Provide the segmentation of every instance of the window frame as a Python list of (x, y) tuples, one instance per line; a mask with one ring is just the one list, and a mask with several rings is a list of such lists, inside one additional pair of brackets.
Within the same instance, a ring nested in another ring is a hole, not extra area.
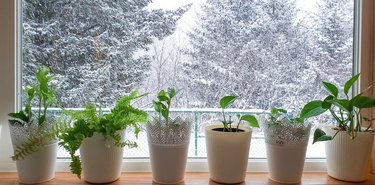
[[(1, 63), (0, 74), (0, 86), (1, 87), (0, 100), (0, 171), (16, 171), (16, 167), (15, 162), (11, 160), (10, 156), (12, 155), (13, 151), (11, 143), (7, 119), (7, 113), (19, 110), (20, 102), (21, 83), (17, 83), (21, 78), (21, 61), (22, 57), (21, 52), (22, 46), (21, 39), (22, 21), (21, 0), (14, 1), (0, 1), (0, 23), (5, 24), (0, 31), (0, 39), (2, 42), (2, 47), (0, 47), (0, 59)], [(373, 56), (372, 52), (374, 47), (373, 36), (374, 2), (371, 0), (354, 0), (357, 14), (355, 17), (357, 24), (354, 28), (356, 33), (353, 40), (358, 42), (354, 44), (355, 50), (353, 54), (353, 60), (357, 62), (353, 66), (354, 73), (361, 71), (361, 80), (356, 89), (362, 90), (372, 84), (373, 68)], [(150, 172), (151, 170), (149, 159), (123, 159), (123, 172)], [(207, 159), (188, 159), (186, 172), (208, 172)], [(306, 159), (304, 171), (326, 171), (325, 159)], [(247, 171), (252, 171), (262, 172), (267, 171), (267, 159), (252, 159), (248, 161), (248, 167)], [(69, 171), (69, 159), (57, 159), (56, 171)], [(371, 109), (366, 114), (371, 116)]]

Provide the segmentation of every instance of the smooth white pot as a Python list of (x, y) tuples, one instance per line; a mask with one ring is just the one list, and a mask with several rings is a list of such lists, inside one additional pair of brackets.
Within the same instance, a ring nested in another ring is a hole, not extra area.
[[(115, 146), (112, 138), (105, 139), (103, 135), (99, 133), (95, 133), (91, 138), (85, 138), (82, 143), (80, 149), (80, 153), (82, 165), (83, 175), (84, 180), (91, 183), (107, 183), (115, 181), (120, 178), (122, 165), (123, 153), (123, 148)], [(122, 139), (124, 139), (125, 131), (122, 131)]]
[(57, 154), (57, 142), (55, 142), (41, 147), (38, 151), (26, 156), (23, 160), (17, 160), (16, 163), (18, 173), (19, 181), (20, 183), (29, 184), (35, 184), (45, 182), (51, 180), (55, 177), (55, 165)]
[(173, 145), (153, 144), (149, 142), (150, 157), (153, 176), (153, 181), (160, 184), (174, 184), (182, 182), (184, 180), (184, 176), (186, 164), (188, 150), (189, 142), (181, 145)]
[(252, 131), (251, 127), (240, 126), (240, 128), (246, 132), (225, 132), (215, 131), (211, 129), (218, 128), (222, 128), (222, 125), (212, 125), (205, 128), (205, 133), (207, 153), (209, 171), (211, 179), (216, 182), (232, 184), (236, 183), (240, 183), (245, 180), (250, 146)]
[[(332, 141), (326, 141), (325, 146), (327, 162), (327, 167), (328, 175), (334, 178), (341, 180), (355, 182), (365, 181), (369, 172), (371, 153), (372, 146), (374, 138), (374, 132), (358, 132), (355, 139), (351, 139), (347, 133), (341, 130)], [(323, 130), (329, 135), (333, 136), (337, 132), (330, 127), (324, 127)]]
[(269, 174), (269, 178), (274, 181), (282, 183), (299, 183), (301, 180), (304, 165), (305, 157), (307, 146), (307, 142), (299, 145), (287, 146), (282, 146), (266, 143), (267, 158), (268, 162)]

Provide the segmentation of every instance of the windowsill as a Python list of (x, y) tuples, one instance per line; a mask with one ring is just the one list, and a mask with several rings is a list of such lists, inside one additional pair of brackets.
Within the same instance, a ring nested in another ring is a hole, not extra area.
[[(324, 185), (322, 184), (331, 185), (338, 184), (342, 185), (349, 184), (355, 184), (353, 183), (345, 182), (333, 179), (323, 172), (307, 172), (302, 174), (303, 175), (301, 184), (305, 184)], [(134, 185), (139, 184), (156, 184), (152, 182), (152, 174), (144, 172), (142, 173), (136, 172), (134, 173), (122, 173), (120, 179), (110, 184), (114, 185), (125, 184), (130, 184)], [(77, 185), (82, 184), (89, 184), (82, 180), (78, 179), (75, 175), (65, 172), (63, 173), (56, 173), (56, 177), (52, 180), (42, 184), (45, 185), (68, 184), (73, 184)], [(200, 172), (201, 173), (186, 173), (184, 183), (178, 183), (180, 184), (213, 185), (219, 184), (214, 182), (209, 179), (209, 174)], [(264, 184), (275, 185), (280, 183), (275, 182), (268, 179), (268, 173), (247, 173), (247, 175), (244, 183), (240, 184)], [(17, 172), (2, 172), (0, 175), (0, 184), (17, 184)], [(366, 185), (375, 184), (375, 174), (369, 174), (367, 181), (360, 183), (354, 183), (360, 185)]]
[[(150, 160), (146, 158), (142, 159), (124, 159), (122, 166), (122, 172), (151, 172)], [(304, 166), (304, 172), (326, 172), (326, 163), (325, 159), (306, 159)], [(187, 160), (186, 172), (208, 172), (207, 159), (197, 159), (191, 158)], [(247, 168), (247, 172), (268, 172), (267, 160), (265, 159), (249, 159)], [(70, 166), (69, 168), (70, 159), (57, 159), (56, 164), (56, 172), (69, 172)], [(16, 172), (16, 165), (14, 161), (8, 162), (0, 162), (0, 172)]]

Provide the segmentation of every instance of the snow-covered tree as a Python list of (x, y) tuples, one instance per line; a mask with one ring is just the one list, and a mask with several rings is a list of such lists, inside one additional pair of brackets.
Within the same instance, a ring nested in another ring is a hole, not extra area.
[(205, 102), (202, 106), (216, 107), (217, 101), (220, 97), (226, 94), (236, 94), (242, 99), (237, 106), (241, 108), (259, 108), (268, 109), (272, 106), (286, 106), (292, 109), (301, 102), (294, 97), (306, 91), (303, 85), (307, 83), (302, 77), (307, 72), (305, 38), (300, 29), (300, 24), (296, 18), (298, 10), (294, 1), (285, 0), (239, 1), (226, 0), (217, 2), (213, 0), (206, 3), (202, 8), (203, 12), (200, 16), (199, 25), (190, 35), (191, 47), (188, 52), (193, 59), (183, 65), (187, 79), (191, 79), (189, 85), (199, 102)]
[(23, 41), (23, 67), (24, 71), (23, 78), (25, 84), (29, 83), (38, 65), (42, 64), (50, 67), (57, 76), (55, 83), (60, 93), (59, 101), (66, 107), (81, 107), (87, 103), (99, 103), (103, 106), (110, 106), (119, 97), (129, 92), (142, 83), (149, 72), (151, 60), (149, 56), (142, 54), (155, 39), (161, 39), (172, 34), (176, 27), (176, 22), (188, 8), (188, 6), (180, 8), (174, 11), (166, 11), (159, 9), (150, 10), (146, 9), (151, 0), (124, 1), (102, 0), (24, 0), (23, 19), (23, 30), (24, 34)]
[(315, 23), (311, 29), (315, 31), (311, 34), (314, 41), (311, 46), (311, 50), (314, 51), (313, 57), (312, 68), (321, 69), (316, 71), (318, 78), (338, 84), (341, 88), (345, 82), (351, 76), (352, 68), (353, 35), (353, 25), (354, 5), (352, 0), (336, 0), (324, 1), (322, 0), (317, 2), (318, 11), (312, 17)]

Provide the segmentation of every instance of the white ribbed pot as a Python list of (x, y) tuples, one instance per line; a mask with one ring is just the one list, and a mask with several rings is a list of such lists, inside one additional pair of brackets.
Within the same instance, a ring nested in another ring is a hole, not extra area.
[(164, 125), (156, 124), (153, 122), (148, 122), (147, 127), (147, 133), (151, 164), (153, 179), (154, 182), (160, 184), (174, 184), (181, 183), (184, 179), (184, 175), (185, 171), (188, 152), (191, 130), (192, 123), (188, 120), (184, 120), (177, 118), (171, 121), (177, 121), (181, 124), (175, 125), (177, 124)]
[[(42, 183), (51, 180), (55, 177), (55, 166), (57, 154), (57, 150), (58, 146), (57, 141), (53, 141), (51, 142), (39, 147), (37, 151), (25, 156), (25, 158), (16, 161), (17, 170), (18, 174), (19, 182), (25, 184), (33, 184)], [(37, 133), (37, 129), (32, 128), (30, 127), (28, 128), (16, 126), (10, 126), (11, 138), (14, 150), (20, 145), (27, 141), (30, 136)]]
[[(80, 150), (80, 155), (82, 164), (83, 176), (84, 180), (91, 183), (107, 183), (115, 181), (119, 179), (121, 175), (122, 162), (123, 156), (123, 148), (115, 146), (112, 138), (105, 139), (103, 135), (99, 133), (95, 133), (92, 137), (84, 139), (81, 145)], [(120, 132), (123, 140), (124, 140), (125, 130)]]
[(310, 124), (307, 125), (299, 124), (267, 125), (262, 125), (265, 137), (269, 174), (269, 178), (274, 181), (287, 184), (295, 184), (300, 182), (302, 176), (305, 158), (309, 137), (311, 126)]
[[(327, 164), (328, 175), (336, 179), (345, 181), (358, 182), (365, 181), (369, 172), (371, 153), (372, 146), (374, 138), (374, 132), (358, 132), (356, 137), (352, 140), (349, 136), (345, 131), (340, 131), (332, 141), (326, 141), (325, 145)], [(322, 129), (329, 135), (333, 136), (337, 131), (328, 126)]]
[(223, 125), (210, 125), (205, 128), (205, 133), (207, 154), (210, 177), (215, 182), (231, 184), (243, 182), (245, 180), (250, 146), (252, 131), (251, 127), (243, 126), (238, 127), (245, 132), (225, 132), (212, 130), (218, 128), (223, 128)]

